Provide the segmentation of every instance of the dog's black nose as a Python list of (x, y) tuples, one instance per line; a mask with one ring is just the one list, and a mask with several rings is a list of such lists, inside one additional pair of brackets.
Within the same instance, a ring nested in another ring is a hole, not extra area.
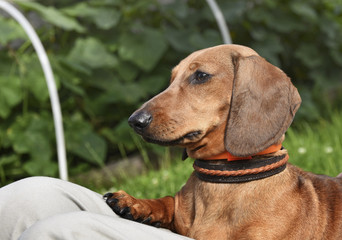
[(140, 111), (131, 115), (128, 120), (129, 125), (135, 130), (135, 131), (140, 132), (147, 127), (151, 123), (152, 119), (152, 115), (146, 111)]

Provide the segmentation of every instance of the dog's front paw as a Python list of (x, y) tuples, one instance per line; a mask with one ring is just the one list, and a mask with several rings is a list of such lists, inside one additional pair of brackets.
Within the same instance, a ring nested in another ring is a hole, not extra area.
[(120, 191), (113, 193), (106, 193), (103, 197), (106, 202), (115, 213), (124, 218), (130, 220), (150, 225), (160, 228), (161, 222), (157, 221), (152, 213), (152, 209), (150, 205), (146, 201), (137, 199), (131, 196), (124, 191), (120, 190)]

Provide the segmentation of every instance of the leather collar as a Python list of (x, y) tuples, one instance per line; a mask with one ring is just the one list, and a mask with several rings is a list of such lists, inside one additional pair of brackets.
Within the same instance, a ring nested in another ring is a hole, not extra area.
[(227, 159), (217, 160), (207, 160), (196, 159), (193, 165), (195, 172), (196, 176), (200, 179), (207, 182), (218, 183), (240, 183), (252, 181), (261, 179), (266, 178), (272, 176), (281, 172), (286, 169), (286, 164), (289, 158), (288, 154), (277, 156), (273, 156), (265, 159), (253, 158), (248, 160), (228, 161)]
[[(229, 161), (244, 160), (248, 160), (252, 159), (252, 156), (244, 156), (246, 157), (235, 156), (230, 153), (227, 151), (225, 152), (224, 152), (215, 156), (210, 157), (205, 159), (206, 160), (215, 160), (220, 159), (218, 160), (226, 159)], [(257, 156), (264, 155), (276, 152), (282, 149), (282, 144), (276, 144), (272, 145), (266, 149), (253, 155), (253, 156)]]
[[(221, 160), (225, 159), (229, 161), (244, 160), (248, 160), (252, 159), (252, 156), (244, 156), (246, 157), (235, 156), (226, 151), (226, 152), (206, 158), (205, 160)], [(253, 156), (257, 156), (264, 155), (276, 152), (282, 149), (282, 145), (280, 144), (276, 144), (272, 145), (266, 149), (260, 152), (253, 155)], [(187, 155), (186, 149), (183, 149), (182, 158), (183, 161), (188, 158), (188, 153)]]

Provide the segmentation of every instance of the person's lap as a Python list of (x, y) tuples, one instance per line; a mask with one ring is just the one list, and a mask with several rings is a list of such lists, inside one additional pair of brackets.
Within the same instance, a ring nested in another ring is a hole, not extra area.
[(44, 177), (33, 177), (16, 182), (0, 189), (0, 239), (68, 239), (178, 239), (188, 239), (164, 229), (159, 229), (149, 226), (120, 218), (107, 206), (101, 195), (78, 185), (56, 179)]

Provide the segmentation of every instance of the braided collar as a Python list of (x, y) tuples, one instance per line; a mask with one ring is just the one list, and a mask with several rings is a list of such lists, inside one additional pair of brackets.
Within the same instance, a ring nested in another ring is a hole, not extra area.
[(289, 158), (288, 153), (283, 155), (270, 157), (271, 158), (261, 159), (253, 158), (248, 160), (228, 161), (226, 159), (218, 160), (206, 160), (196, 159), (193, 165), (195, 172), (196, 176), (200, 179), (204, 181), (215, 183), (240, 183), (252, 181), (261, 179), (266, 178), (272, 176), (281, 172), (286, 168), (286, 164)]

